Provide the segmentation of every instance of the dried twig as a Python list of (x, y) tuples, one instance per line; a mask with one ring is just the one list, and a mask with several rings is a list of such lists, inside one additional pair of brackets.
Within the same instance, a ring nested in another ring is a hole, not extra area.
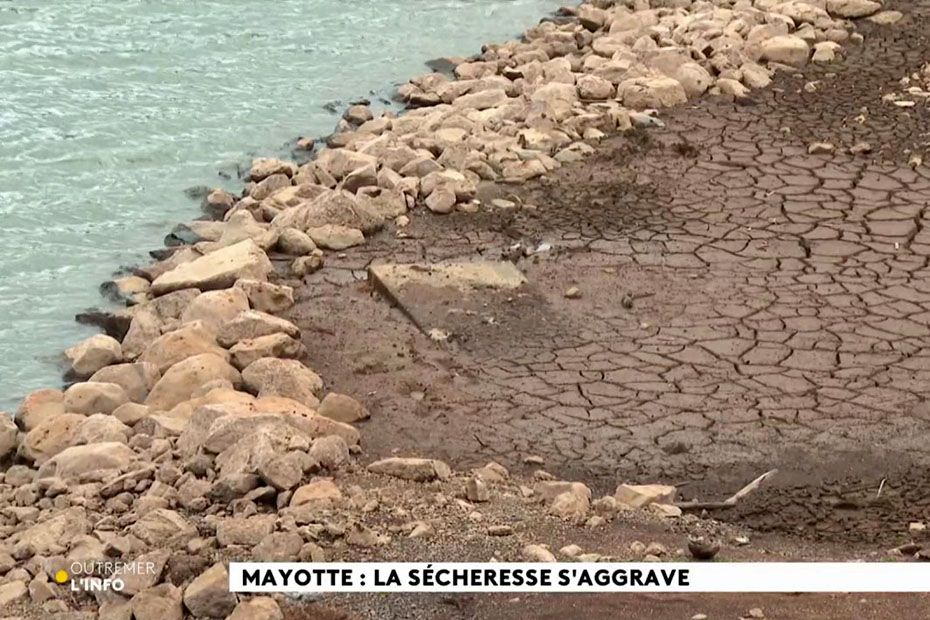
[(674, 504), (678, 507), (683, 510), (722, 509), (730, 508), (736, 505), (738, 501), (757, 489), (767, 479), (779, 470), (773, 469), (764, 473), (745, 486), (730, 497), (723, 501), (717, 502), (709, 502), (693, 501)]

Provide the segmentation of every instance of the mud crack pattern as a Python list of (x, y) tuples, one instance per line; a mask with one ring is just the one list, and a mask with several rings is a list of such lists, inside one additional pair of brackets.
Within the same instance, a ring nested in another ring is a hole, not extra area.
[[(707, 497), (776, 465), (787, 471), (765, 498), (730, 513), (761, 528), (813, 533), (818, 537), (872, 536), (874, 532), (901, 532), (909, 520), (926, 518), (930, 497), (924, 466), (930, 456), (930, 213), (930, 169), (906, 165), (910, 154), (929, 150), (930, 115), (926, 109), (882, 106), (881, 95), (930, 59), (930, 2), (909, 3), (907, 24), (889, 29), (863, 25), (866, 42), (841, 65), (780, 77), (772, 87), (743, 102), (711, 98), (667, 114), (665, 130), (623, 137), (608, 143), (594, 158), (560, 171), (545, 183), (497, 192), (536, 206), (534, 210), (428, 220), (413, 227), (406, 239), (378, 238), (360, 255), (338, 259), (312, 283), (317, 296), (349, 282), (372, 259), (397, 261), (507, 255), (512, 244), (552, 243), (553, 250), (519, 261), (532, 285), (522, 297), (488, 299), (474, 328), (465, 326), (449, 353), (421, 353), (435, 346), (407, 332), (395, 334), (409, 374), (406, 393), (424, 394), (421, 401), (377, 396), (386, 414), (371, 423), (385, 446), (414, 448), (466, 464), (494, 459), (514, 466), (528, 453), (544, 456), (547, 468), (609, 488), (620, 479), (690, 481), (685, 491)], [(377, 393), (384, 381), (358, 365), (341, 369), (345, 384)], [(331, 361), (325, 347), (363, 348), (361, 335), (309, 345), (312, 354)], [(808, 143), (833, 142), (836, 154), (808, 155)], [(310, 301), (300, 310), (322, 321), (326, 312)], [(561, 293), (577, 285), (583, 297), (568, 301)], [(872, 151), (854, 156), (848, 149), (865, 141)], [(883, 478), (883, 496), (874, 493)]]

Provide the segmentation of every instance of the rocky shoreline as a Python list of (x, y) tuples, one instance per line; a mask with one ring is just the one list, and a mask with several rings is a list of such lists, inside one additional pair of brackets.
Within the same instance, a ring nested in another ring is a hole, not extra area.
[[(402, 235), (412, 216), (521, 208), (503, 199), (483, 205), (476, 197), (481, 183), (522, 184), (586, 156), (605, 137), (637, 128), (661, 128), (660, 109), (707, 95), (741, 98), (769, 83), (774, 70), (796, 71), (810, 62), (827, 64), (860, 39), (851, 20), (866, 19), (890, 26), (902, 16), (871, 0), (717, 1), (666, 0), (602, 1), (582, 4), (527, 30), (522, 40), (486, 46), (476, 58), (449, 59), (454, 75), (432, 73), (412, 79), (397, 91), (409, 110), (375, 117), (366, 105), (352, 105), (325, 144), (303, 139), (298, 146), (314, 154), (307, 164), (267, 158), (254, 161), (241, 197), (216, 189), (203, 202), (210, 219), (179, 226), (161, 260), (104, 285), (104, 293), (126, 303), (125, 310), (96, 318), (107, 330), (68, 349), (70, 388), (40, 390), (27, 396), (14, 416), (0, 416), (0, 460), (4, 461), (0, 498), (0, 610), (106, 618), (281, 618), (277, 600), (261, 597), (239, 599), (225, 591), (228, 559), (319, 560), (362, 555), (397, 538), (429, 538), (450, 515), (479, 513), (469, 521), (484, 535), (503, 539), (513, 534), (512, 526), (484, 521), (475, 506), (504, 500), (532, 506), (533, 517), (595, 528), (627, 511), (640, 509), (653, 518), (680, 517), (673, 487), (620, 485), (615, 494), (596, 499), (583, 483), (557, 480), (543, 471), (524, 481), (494, 462), (471, 472), (453, 473), (445, 463), (427, 458), (389, 458), (361, 466), (363, 425), (370, 413), (356, 397), (325, 391), (325, 381), (306, 363), (300, 327), (282, 317), (295, 303), (295, 286), (303, 276), (325, 268), (326, 252), (345, 252), (378, 234)], [(54, 577), (74, 561), (148, 561), (158, 569), (135, 580), (127, 591), (66, 598)], [(556, 556), (540, 542), (519, 548), (523, 558), (550, 562)], [(385, 526), (384, 514), (395, 515), (402, 523)]]

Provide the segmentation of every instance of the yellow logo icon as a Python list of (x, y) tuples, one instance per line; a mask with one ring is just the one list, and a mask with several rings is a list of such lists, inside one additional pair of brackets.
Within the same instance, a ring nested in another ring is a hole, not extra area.
[(59, 584), (63, 584), (68, 581), (69, 575), (67, 571), (63, 570), (59, 570), (55, 573), (54, 578), (55, 582)]

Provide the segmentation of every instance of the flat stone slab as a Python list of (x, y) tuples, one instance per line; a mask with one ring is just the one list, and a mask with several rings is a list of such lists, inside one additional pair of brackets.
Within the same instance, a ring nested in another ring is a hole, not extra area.
[(514, 289), (526, 283), (526, 279), (513, 263), (505, 261), (498, 262), (482, 261), (439, 264), (384, 264), (374, 265), (369, 268), (369, 275), (379, 286), (388, 291), (397, 289), (406, 284), (415, 284), (433, 287), (453, 287), (463, 291), (485, 288), (498, 289)]
[(506, 302), (512, 298), (513, 291), (528, 283), (526, 277), (510, 262), (479, 261), (435, 264), (381, 264), (369, 266), (369, 279), (373, 287), (398, 307), (425, 333), (435, 340), (443, 341), (473, 324), (478, 324), (494, 315), (493, 307)]

